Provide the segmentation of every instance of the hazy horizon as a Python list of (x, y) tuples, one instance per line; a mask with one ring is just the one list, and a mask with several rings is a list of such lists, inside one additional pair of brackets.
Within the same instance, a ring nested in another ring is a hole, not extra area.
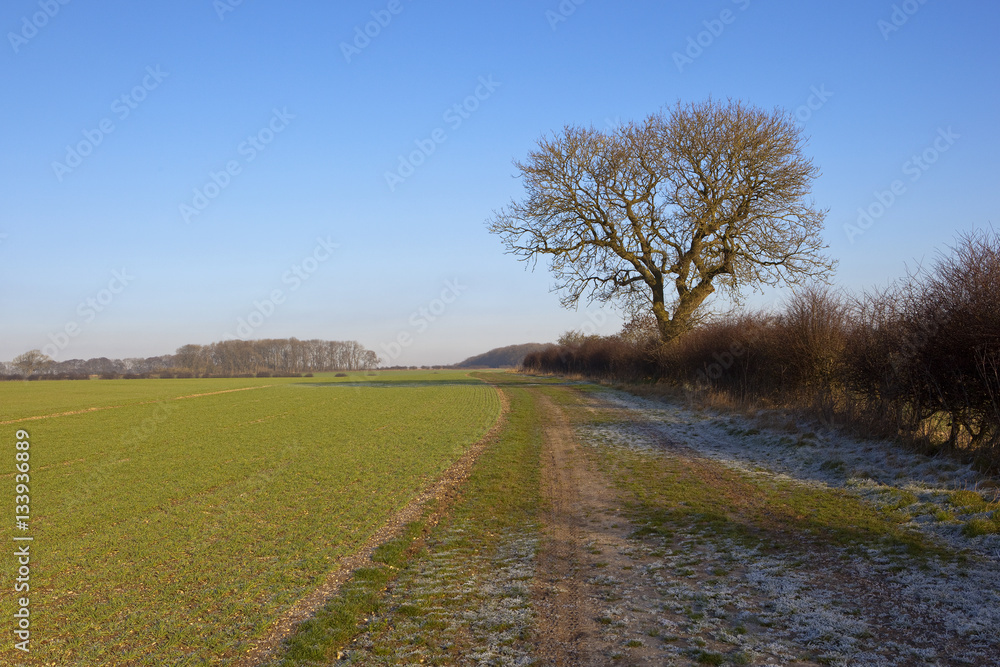
[[(527, 341), (522, 343), (514, 343), (498, 346), (446, 363), (422, 364), (396, 364), (400, 366), (412, 367), (427, 366), (450, 366), (458, 364), (496, 349), (526, 345), (550, 344), (557, 341)], [(71, 361), (87, 361), (94, 359), (106, 358), (113, 361), (140, 358), (144, 359), (176, 355), (177, 349), (173, 351), (139, 357), (135, 357), (115, 355), (99, 355), (95, 357), (73, 357), (54, 359), (58, 362)], [(193, 345), (207, 346), (220, 341), (213, 341), (208, 343), (189, 343)], [(5, 360), (0, 359), (0, 363), (12, 363), (14, 358)], [(393, 364), (384, 363), (382, 367), (392, 367)], [(244, 339), (249, 341), (265, 339)]]

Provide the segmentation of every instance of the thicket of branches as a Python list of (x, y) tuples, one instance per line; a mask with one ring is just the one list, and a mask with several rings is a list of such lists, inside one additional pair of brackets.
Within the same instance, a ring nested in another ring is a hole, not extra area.
[(546, 258), (565, 306), (575, 306), (584, 295), (593, 300), (643, 308), (652, 316), (663, 342), (671, 341), (698, 323), (704, 303), (719, 290), (738, 300), (745, 291), (781, 284), (800, 285), (809, 280), (825, 279), (836, 265), (826, 257), (822, 233), (825, 211), (815, 207), (809, 193), (819, 171), (805, 154), (805, 136), (793, 115), (780, 109), (765, 110), (739, 100), (709, 100), (678, 105), (610, 130), (568, 126), (555, 136), (542, 138), (524, 160), (515, 162), (526, 193), (492, 216), (488, 229), (499, 236), (509, 252), (532, 264)]
[(918, 269), (884, 289), (851, 296), (821, 286), (798, 291), (780, 312), (752, 312), (711, 320), (667, 345), (659, 344), (651, 322), (638, 320), (613, 337), (565, 335), (558, 348), (527, 356), (524, 363), (526, 370), (599, 376), (624, 381), (663, 381), (697, 392), (715, 393), (742, 403), (809, 407), (825, 419), (850, 425), (867, 434), (905, 438), (931, 450), (958, 453), (996, 471), (1000, 469), (1000, 239), (994, 232), (967, 234), (930, 266)]

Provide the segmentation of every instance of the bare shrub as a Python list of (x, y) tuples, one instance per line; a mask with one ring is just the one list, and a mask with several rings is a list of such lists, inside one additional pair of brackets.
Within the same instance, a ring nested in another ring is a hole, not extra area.
[(895, 437), (901, 431), (914, 432), (919, 421), (914, 410), (907, 405), (912, 395), (911, 365), (906, 359), (916, 347), (903, 344), (907, 339), (900, 283), (884, 289), (865, 292), (854, 298), (850, 307), (850, 321), (844, 345), (842, 375), (847, 397), (845, 408), (849, 421), (864, 426), (863, 430), (876, 435)]
[(997, 367), (1000, 362), (1000, 240), (995, 233), (978, 232), (963, 235), (948, 255), (941, 256), (930, 273), (920, 282), (912, 312), (907, 313), (910, 330), (924, 330), (924, 339), (913, 355), (915, 386), (920, 404), (928, 411), (947, 413), (950, 423), (947, 445), (952, 448), (962, 446), (978, 450), (996, 450), (1000, 444), (1000, 385), (997, 381)]
[(528, 355), (522, 365), (527, 370), (609, 377), (623, 381), (654, 380), (689, 389), (702, 389), (705, 397), (727, 396), (723, 403), (797, 406), (868, 435), (902, 437), (930, 451), (944, 449), (978, 461), (982, 467), (1000, 471), (1000, 238), (993, 231), (965, 234), (928, 269), (919, 268), (884, 289), (867, 291), (849, 301), (839, 292), (818, 285), (796, 292), (779, 313), (738, 313), (706, 322), (663, 345), (649, 333), (649, 322), (631, 321), (619, 335), (606, 337), (566, 334), (558, 347)]
[(848, 309), (840, 294), (824, 286), (811, 286), (795, 294), (788, 303), (778, 321), (780, 331), (781, 345), (787, 358), (788, 380), (795, 390), (828, 393), (838, 388), (842, 374), (841, 369), (848, 325)]

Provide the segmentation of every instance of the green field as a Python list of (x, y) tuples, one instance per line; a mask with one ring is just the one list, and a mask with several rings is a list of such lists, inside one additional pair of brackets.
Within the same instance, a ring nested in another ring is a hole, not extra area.
[[(30, 580), (32, 656), (40, 664), (76, 665), (123, 664), (192, 664), (236, 657), (294, 602), (319, 585), (341, 556), (353, 551), (493, 425), (501, 411), (497, 390), (461, 372), (410, 372), (333, 378), (12, 382), (0, 384), (0, 419), (7, 460), (2, 469), (13, 512), (15, 435), (19, 428), (30, 432), (30, 531), (20, 534), (6, 521), (6, 543), (15, 535), (33, 535)], [(10, 619), (16, 609), (12, 581), (16, 561), (4, 557), (0, 613)]]

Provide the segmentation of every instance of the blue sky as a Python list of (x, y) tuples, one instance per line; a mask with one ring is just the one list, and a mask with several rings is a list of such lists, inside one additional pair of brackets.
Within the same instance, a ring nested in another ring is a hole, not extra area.
[[(998, 224), (1000, 4), (943, 0), (808, 2), (747, 0), (703, 2), (423, 2), (408, 0), (361, 2), (190, 0), (160, 3), (9, 0), (0, 9), (0, 87), (4, 92), (0, 160), (0, 360), (46, 345), (56, 359), (149, 356), (237, 335), (358, 340), (393, 364), (451, 363), (498, 345), (553, 340), (569, 328), (614, 333), (621, 320), (612, 308), (561, 309), (544, 264), (529, 272), (485, 228), (485, 219), (522, 191), (511, 162), (526, 155), (541, 136), (571, 124), (605, 127), (683, 101), (730, 97), (797, 112), (810, 139), (807, 151), (823, 172), (813, 188), (817, 205), (828, 209), (826, 238), (840, 266), (835, 282), (851, 290), (881, 285), (948, 246), (958, 232)], [(872, 217), (858, 227), (859, 207)]]

